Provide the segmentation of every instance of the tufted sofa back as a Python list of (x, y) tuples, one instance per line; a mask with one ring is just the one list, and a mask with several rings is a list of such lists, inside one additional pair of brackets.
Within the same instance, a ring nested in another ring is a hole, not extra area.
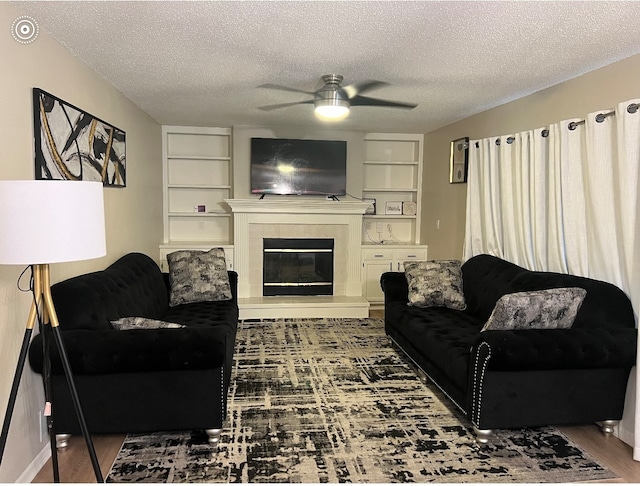
[(51, 289), (53, 299), (61, 330), (82, 329), (111, 329), (110, 321), (129, 316), (138, 316), (159, 319), (168, 311), (168, 290), (163, 276), (157, 264), (149, 257), (140, 253), (131, 253), (122, 257), (104, 270), (82, 275), (54, 284)]
[(572, 328), (635, 328), (635, 322), (632, 305), (625, 293), (617, 287), (606, 282), (560, 273), (531, 271), (496, 257), (484, 254), (473, 257), (462, 265), (464, 293), (467, 304), (467, 312), (484, 322), (488, 319), (498, 299), (504, 294), (525, 291), (564, 287), (579, 287), (585, 289), (587, 293)]

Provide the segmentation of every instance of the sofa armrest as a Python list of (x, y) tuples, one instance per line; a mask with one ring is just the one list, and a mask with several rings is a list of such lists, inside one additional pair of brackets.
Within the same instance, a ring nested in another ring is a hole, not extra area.
[[(217, 368), (223, 366), (225, 354), (225, 333), (215, 328), (203, 328), (188, 327), (177, 329), (140, 329), (123, 331), (115, 330), (72, 330), (60, 332), (73, 374), (85, 375), (155, 371), (206, 369)], [(42, 335), (37, 335), (32, 341), (29, 354), (30, 364), (34, 371), (42, 373), (43, 366)], [(58, 350), (51, 335), (51, 355), (52, 373), (62, 375), (63, 369)]]
[(385, 304), (396, 302), (408, 303), (408, 284), (404, 272), (384, 272), (380, 278), (380, 284), (383, 291), (384, 292)]
[(481, 332), (474, 346), (472, 359), (475, 361), (480, 348), (484, 348), (482, 355), (488, 356), (487, 368), (491, 370), (509, 371), (526, 370), (570, 369), (623, 368), (630, 368), (636, 364), (637, 329), (578, 328), (576, 329), (566, 329), (491, 331)]

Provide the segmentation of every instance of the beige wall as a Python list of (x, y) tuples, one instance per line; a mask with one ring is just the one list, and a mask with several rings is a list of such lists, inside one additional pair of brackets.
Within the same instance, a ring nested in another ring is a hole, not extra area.
[[(11, 24), (20, 14), (9, 4), (0, 1), (0, 52), (2, 56), (0, 75), (0, 179), (34, 179), (32, 88), (39, 87), (124, 130), (127, 137), (127, 187), (104, 189), (108, 255), (100, 259), (52, 266), (53, 282), (75, 275), (102, 268), (129, 251), (141, 251), (158, 259), (158, 247), (162, 237), (162, 202), (161, 127), (152, 119), (41, 30), (38, 38), (31, 44), (20, 44), (13, 40), (10, 32)], [(42, 385), (39, 375), (34, 375), (27, 365), (23, 377), (10, 431), (8, 443), (0, 469), (0, 483), (14, 482), (18, 479), (29, 480), (29, 467), (46, 455), (47, 439), (41, 440), (37, 414), (43, 405)], [(15, 266), (0, 266), (0, 413), (4, 416), (30, 302), (29, 294), (17, 291), (16, 283), (22, 268)], [(22, 280), (22, 287), (28, 286), (28, 277)]]
[[(613, 108), (616, 103), (640, 97), (640, 54), (534, 94), (468, 118), (429, 133), (425, 136), (421, 242), (429, 245), (429, 259), (461, 258), (464, 238), (466, 191), (466, 184), (449, 184), (449, 141), (466, 136), (475, 139), (507, 134), (540, 127), (566, 119), (581, 118), (593, 111)], [(435, 228), (439, 219), (440, 229)]]

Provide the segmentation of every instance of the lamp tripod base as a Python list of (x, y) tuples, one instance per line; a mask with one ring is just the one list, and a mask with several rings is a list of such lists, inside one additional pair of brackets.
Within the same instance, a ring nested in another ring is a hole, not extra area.
[[(45, 400), (51, 404), (51, 380), (49, 356), (50, 337), (49, 332), (53, 334), (55, 344), (58, 349), (80, 427), (86, 443), (97, 482), (104, 482), (91, 437), (88, 430), (71, 370), (60, 332), (58, 320), (56, 315), (50, 290), (50, 279), (49, 266), (45, 264), (32, 265), (33, 279), (34, 299), (31, 307), (14, 377), (0, 437), (0, 465), (3, 458), (18, 390), (27, 355), (36, 318), (39, 314), (39, 306), (43, 306), (43, 317), (44, 324), (38, 319), (43, 340), (44, 364), (43, 376), (45, 392)], [(53, 424), (54, 416), (48, 415), (47, 422), (50, 438), (54, 482), (59, 482), (59, 476), (56, 443)]]

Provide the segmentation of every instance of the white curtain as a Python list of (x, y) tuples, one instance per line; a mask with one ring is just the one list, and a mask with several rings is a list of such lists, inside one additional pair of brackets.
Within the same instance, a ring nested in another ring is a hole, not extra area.
[[(617, 104), (616, 108), (592, 113), (583, 120), (566, 120), (545, 128), (491, 138), (470, 141), (464, 260), (481, 253), (492, 254), (533, 270), (565, 272), (611, 282), (624, 290), (631, 299), (637, 320), (640, 310), (640, 197), (638, 193), (640, 182), (640, 111), (637, 106), (640, 100), (631, 100)], [(634, 430), (634, 459), (640, 460), (640, 393), (635, 400), (634, 424), (627, 428)], [(634, 388), (640, 392), (640, 383)]]

